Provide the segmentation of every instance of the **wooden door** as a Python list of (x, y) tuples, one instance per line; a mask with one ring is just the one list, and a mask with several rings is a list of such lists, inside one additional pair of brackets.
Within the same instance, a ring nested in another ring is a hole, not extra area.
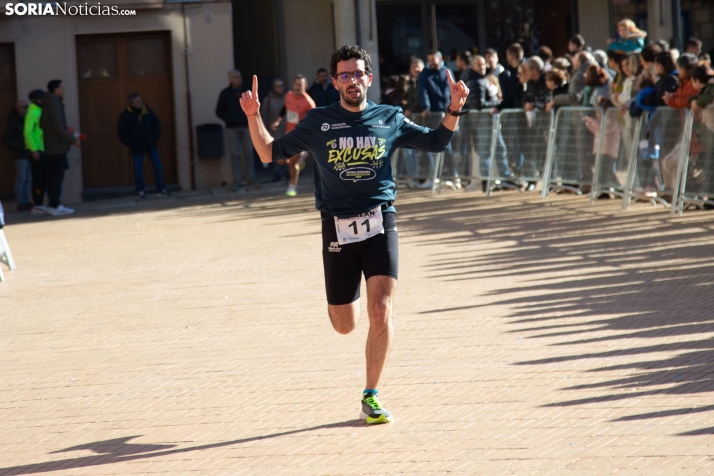
[[(16, 77), (14, 48), (14, 44), (10, 43), (0, 43), (0, 122), (2, 134), (4, 131), (7, 118), (11, 110), (15, 107), (17, 99)], [(2, 143), (0, 143), (0, 197), (10, 197), (14, 196), (14, 190), (15, 168), (12, 152)]]
[[(175, 142), (175, 130), (169, 32), (151, 32), (145, 33), (114, 35), (90, 35), (77, 37), (77, 57), (82, 131), (89, 137), (82, 145), (84, 189), (128, 187), (133, 187), (133, 171), (129, 149), (119, 142), (117, 134), (118, 117), (127, 108), (126, 99), (131, 93), (140, 93), (145, 104), (155, 112), (161, 124), (161, 138), (159, 142), (159, 151), (163, 168), (165, 181), (170, 184), (177, 184), (177, 166)], [(154, 184), (153, 171), (147, 158), (144, 164), (144, 176), (148, 187)]]

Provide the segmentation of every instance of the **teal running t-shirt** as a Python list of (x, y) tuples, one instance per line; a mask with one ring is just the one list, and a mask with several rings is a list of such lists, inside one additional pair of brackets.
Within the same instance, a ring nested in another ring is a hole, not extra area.
[[(352, 217), (393, 201), (396, 197), (396, 189), (392, 175), (390, 158), (397, 148), (408, 148), (432, 152), (445, 151), (454, 133), (441, 125), (435, 130), (415, 124), (407, 118), (399, 107), (378, 105), (368, 100), (366, 109), (360, 112), (349, 112), (339, 102), (327, 107), (311, 109), (293, 131), (275, 140), (272, 147), (273, 160), (287, 159), (303, 151), (311, 151), (316, 163), (315, 183), (316, 208), (338, 217)], [(395, 211), (391, 207), (385, 211)]]

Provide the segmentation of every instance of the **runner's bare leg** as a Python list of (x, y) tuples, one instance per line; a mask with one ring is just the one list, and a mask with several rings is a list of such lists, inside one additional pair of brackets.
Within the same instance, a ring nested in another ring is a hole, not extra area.
[(367, 280), (368, 310), (370, 325), (367, 341), (366, 350), (367, 377), (365, 389), (378, 389), (383, 371), (390, 351), (393, 337), (392, 308), (392, 299), (397, 287), (397, 280), (388, 276), (372, 276)]

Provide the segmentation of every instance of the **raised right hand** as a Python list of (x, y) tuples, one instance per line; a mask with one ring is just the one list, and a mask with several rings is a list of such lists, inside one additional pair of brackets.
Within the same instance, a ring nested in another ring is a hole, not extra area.
[(253, 75), (253, 80), (252, 91), (247, 91), (242, 94), (240, 101), (241, 106), (243, 110), (247, 116), (253, 116), (258, 114), (260, 109), (260, 103), (258, 99), (258, 80), (256, 75)]

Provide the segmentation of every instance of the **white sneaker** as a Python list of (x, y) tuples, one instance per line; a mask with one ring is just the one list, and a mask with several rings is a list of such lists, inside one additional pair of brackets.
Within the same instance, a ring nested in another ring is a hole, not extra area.
[(39, 215), (44, 215), (48, 214), (48, 208), (42, 205), (38, 206), (35, 206), (32, 211), (32, 214)]
[(68, 215), (74, 213), (74, 210), (70, 208), (65, 207), (62, 205), (60, 205), (56, 208), (48, 207), (46, 212), (50, 215), (55, 216), (59, 216)]
[(431, 189), (433, 186), (433, 182), (430, 178), (429, 180), (427, 180), (418, 187), (421, 189)]

